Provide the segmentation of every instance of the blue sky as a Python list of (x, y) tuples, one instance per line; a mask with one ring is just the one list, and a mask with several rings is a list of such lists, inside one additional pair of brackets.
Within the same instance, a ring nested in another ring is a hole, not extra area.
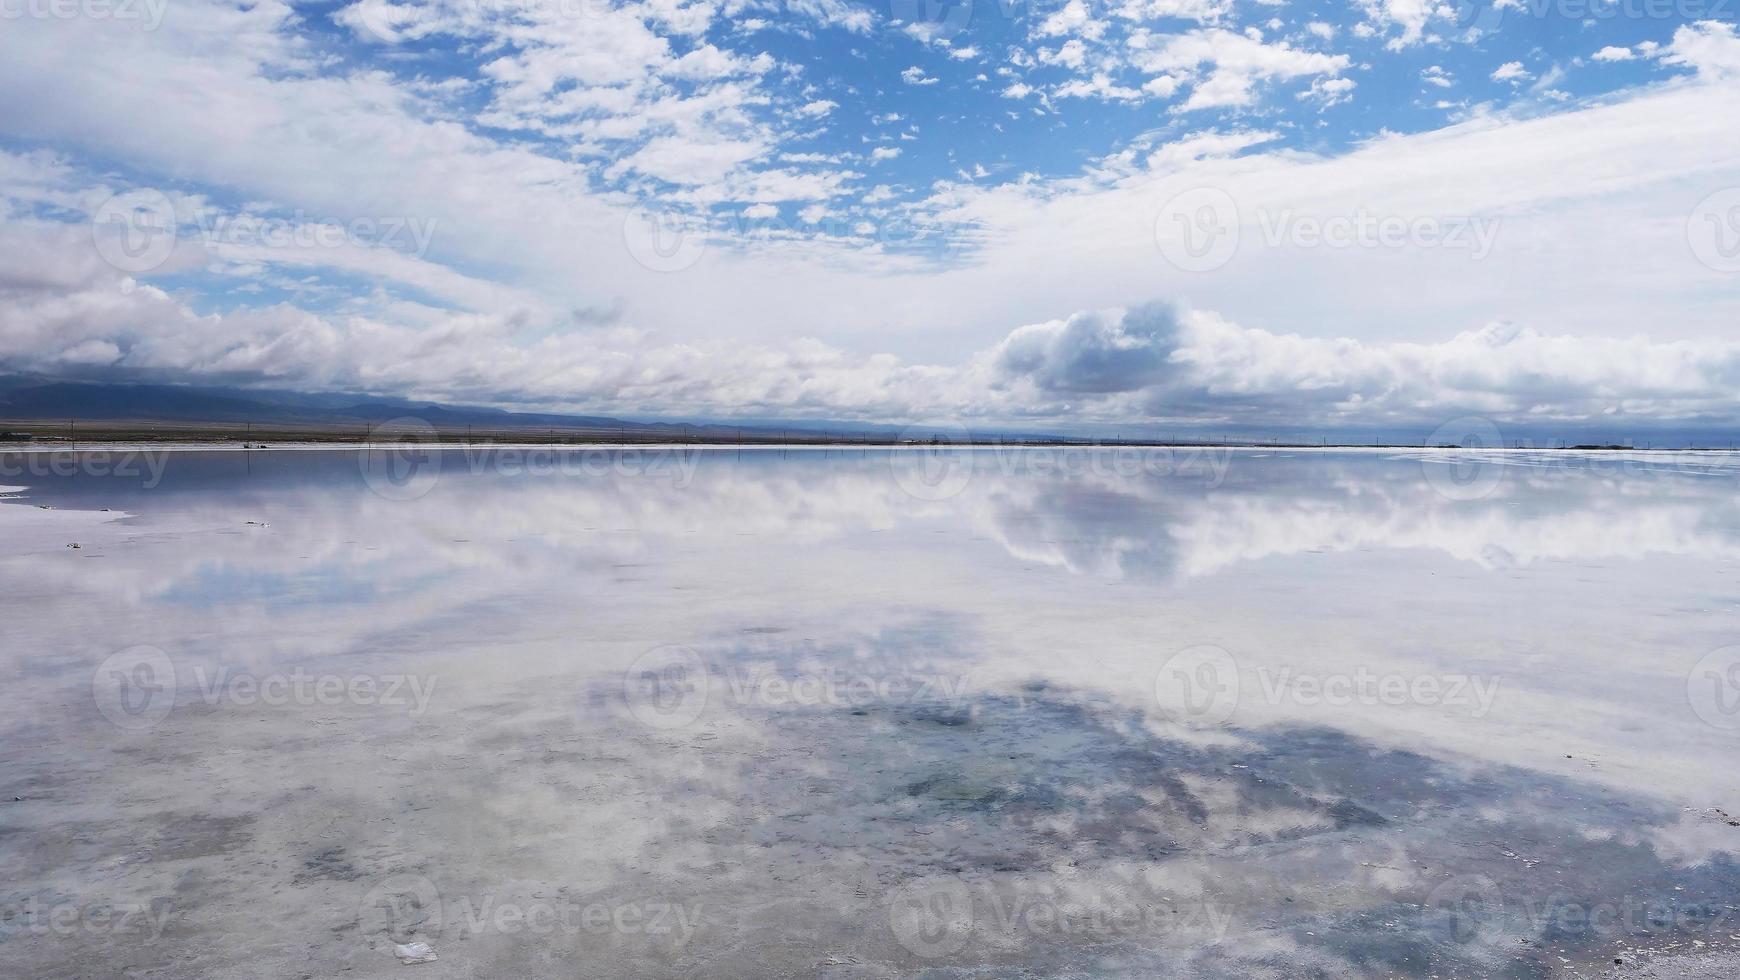
[[(1386, 133), (1424, 133), (1499, 107), (1547, 109), (1680, 74), (1654, 56), (1685, 21), (1648, 15), (1645, 0), (1524, 0), (1442, 5), (1408, 13), (1409, 4), (1172, 2), (1128, 3), (896, 0), (890, 3), (724, 4), (693, 34), (663, 33), (674, 59), (711, 55), (716, 75), (665, 77), (671, 97), (699, 101), (724, 82), (746, 85), (730, 108), (772, 128), (765, 144), (726, 122), (709, 129), (721, 144), (745, 146), (741, 175), (798, 173), (838, 180), (836, 195), (823, 198), (717, 186), (703, 160), (688, 168), (636, 158), (660, 134), (651, 128), (617, 140), (577, 135), (621, 118), (603, 110), (563, 112), (554, 105), (594, 80), (617, 92), (635, 86), (624, 71), (553, 73), (548, 87), (526, 86), (534, 100), (507, 108), (506, 66), (535, 65), (541, 52), (536, 42), (514, 49), (478, 25), (517, 7), (479, 0), (458, 17), (420, 16), (424, 5), (343, 4), (307, 22), (322, 42), (359, 69), (384, 68), (405, 84), (464, 82), (447, 103), (493, 137), (586, 162), (599, 186), (678, 207), (713, 190), (717, 199), (701, 209), (731, 230), (761, 222), (820, 235), (851, 236), (858, 221), (891, 222), (930, 199), (939, 180), (980, 186), (1077, 177), (1119, 153), (1165, 145), (1207, 131), (1261, 131), (1264, 149), (1334, 154)], [(614, 6), (599, 0), (559, 0), (545, 6), (558, 23), (588, 25)], [(1177, 38), (1196, 39), (1203, 59), (1156, 69), (1142, 54)], [(878, 234), (898, 246), (962, 248), (946, 227)], [(1719, 15), (1733, 0), (1697, 0), (1678, 9)], [(1217, 76), (1236, 82), (1217, 95)]]
[(0, 104), (0, 368), (64, 376), (268, 385), (619, 414), (1317, 427), (1425, 425), (1476, 415), (1515, 425), (1721, 428), (1738, 422), (1740, 294), (1740, 45), (1729, 0), (1515, 0), (1487, 3), (1142, 0), (937, 4), (924, 0), (358, 0), (352, 3), (200, 0), (11, 0), (0, 40), (0, 84), (29, 95)]

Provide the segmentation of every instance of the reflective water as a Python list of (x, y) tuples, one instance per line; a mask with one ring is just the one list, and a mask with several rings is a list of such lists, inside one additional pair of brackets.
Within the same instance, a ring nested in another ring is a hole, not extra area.
[[(909, 976), (1584, 976), (1645, 953), (1740, 946), (1740, 774), (1732, 762), (1740, 730), (1740, 511), (1732, 456), (1195, 450), (446, 450), (1, 455), (0, 624), (0, 953), (16, 976), (310, 976)], [(426, 941), (436, 962), (402, 967), (395, 946)]]

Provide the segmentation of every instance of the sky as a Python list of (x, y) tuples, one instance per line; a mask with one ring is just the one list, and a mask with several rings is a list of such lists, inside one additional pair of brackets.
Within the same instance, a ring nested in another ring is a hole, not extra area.
[(1740, 0), (1354, 0), (962, 0), (360, 0), (351, 4), (191, 0), (0, 0), (0, 370), (64, 378), (260, 386), (629, 416), (1315, 431), (1498, 424), (1508, 431), (1729, 431), (1740, 426)]

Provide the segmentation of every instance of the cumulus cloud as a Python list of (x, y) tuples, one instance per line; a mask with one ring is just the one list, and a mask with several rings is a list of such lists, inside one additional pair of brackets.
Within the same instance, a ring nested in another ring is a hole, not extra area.
[(1661, 53), (1662, 61), (1667, 64), (1694, 68), (1701, 77), (1711, 79), (1730, 79), (1740, 75), (1740, 39), (1733, 24), (1715, 21), (1703, 21), (1676, 28), (1672, 41)]
[(1287, 79), (1315, 75), (1337, 75), (1351, 64), (1347, 56), (1305, 51), (1281, 42), (1269, 43), (1248, 35), (1213, 27), (1165, 37), (1142, 37), (1132, 42), (1134, 63), (1144, 71), (1158, 76), (1177, 71), (1191, 76), (1207, 65), (1207, 76), (1198, 82), (1181, 108), (1186, 111), (1216, 107), (1249, 105), (1254, 99), (1254, 87), (1258, 81)]
[(1506, 81), (1517, 82), (1534, 77), (1519, 61), (1510, 61), (1501, 65), (1490, 74), (1490, 78), (1495, 81)]
[(1002, 382), (1027, 385), (1049, 396), (1095, 396), (1131, 392), (1163, 384), (1171, 357), (1178, 350), (1179, 326), (1175, 312), (1168, 306), (1152, 305), (1131, 311), (1085, 312), (1061, 321), (1019, 327), (992, 352), (991, 359)]
[(1420, 42), (1427, 24), (1438, 13), (1436, 5), (1426, 0), (1359, 0), (1359, 4), (1373, 23), (1383, 27), (1399, 27), (1399, 33), (1390, 43), (1394, 48), (1406, 47)]
[(1734, 418), (1740, 406), (1732, 387), (1740, 378), (1740, 343), (1663, 343), (1637, 338), (1599, 340), (1552, 335), (1499, 323), (1430, 344), (1367, 344), (1343, 338), (1308, 338), (1239, 326), (1214, 313), (1149, 304), (1128, 310), (1096, 311), (1018, 329), (986, 356), (997, 388), (1008, 392), (1010, 409), (1045, 415), (1071, 411), (1145, 418), (1218, 418), (1272, 424), (1291, 419), (1304, 424), (1410, 423), (1474, 412), (1512, 419), (1617, 421), (1698, 418)]
[(0, 245), (0, 369), (109, 380), (188, 381), (391, 394), (518, 407), (649, 414), (783, 415), (896, 421), (940, 416), (1067, 423), (1108, 420), (1233, 421), (1255, 425), (1410, 424), (1478, 413), (1504, 419), (1634, 421), (1740, 419), (1740, 343), (1579, 338), (1496, 324), (1433, 343), (1373, 343), (1344, 338), (1312, 338), (1236, 324), (1217, 313), (1162, 303), (1098, 310), (1012, 328), (998, 342), (955, 364), (922, 364), (883, 354), (858, 354), (812, 340), (757, 345), (725, 340), (675, 342), (627, 325), (550, 334), (529, 343), (515, 341), (529, 322), (524, 315), (465, 313), (389, 305), (371, 313), (318, 314), (289, 305), (201, 314), (173, 295), (93, 262), (78, 229), (44, 223), (8, 229)]

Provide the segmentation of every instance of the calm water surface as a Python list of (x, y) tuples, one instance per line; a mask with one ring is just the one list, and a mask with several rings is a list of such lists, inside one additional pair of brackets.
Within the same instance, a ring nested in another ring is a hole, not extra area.
[[(438, 453), (339, 450), (197, 451), (149, 458), (0, 455), (0, 678), (0, 972), (15, 976), (428, 977), (1137, 975), (1179, 977), (1593, 976), (1643, 952), (1740, 947), (1740, 624), (1740, 471), (1731, 457), (1279, 451), (451, 450)], [(420, 940), (439, 959), (406, 967), (397, 956)]]

